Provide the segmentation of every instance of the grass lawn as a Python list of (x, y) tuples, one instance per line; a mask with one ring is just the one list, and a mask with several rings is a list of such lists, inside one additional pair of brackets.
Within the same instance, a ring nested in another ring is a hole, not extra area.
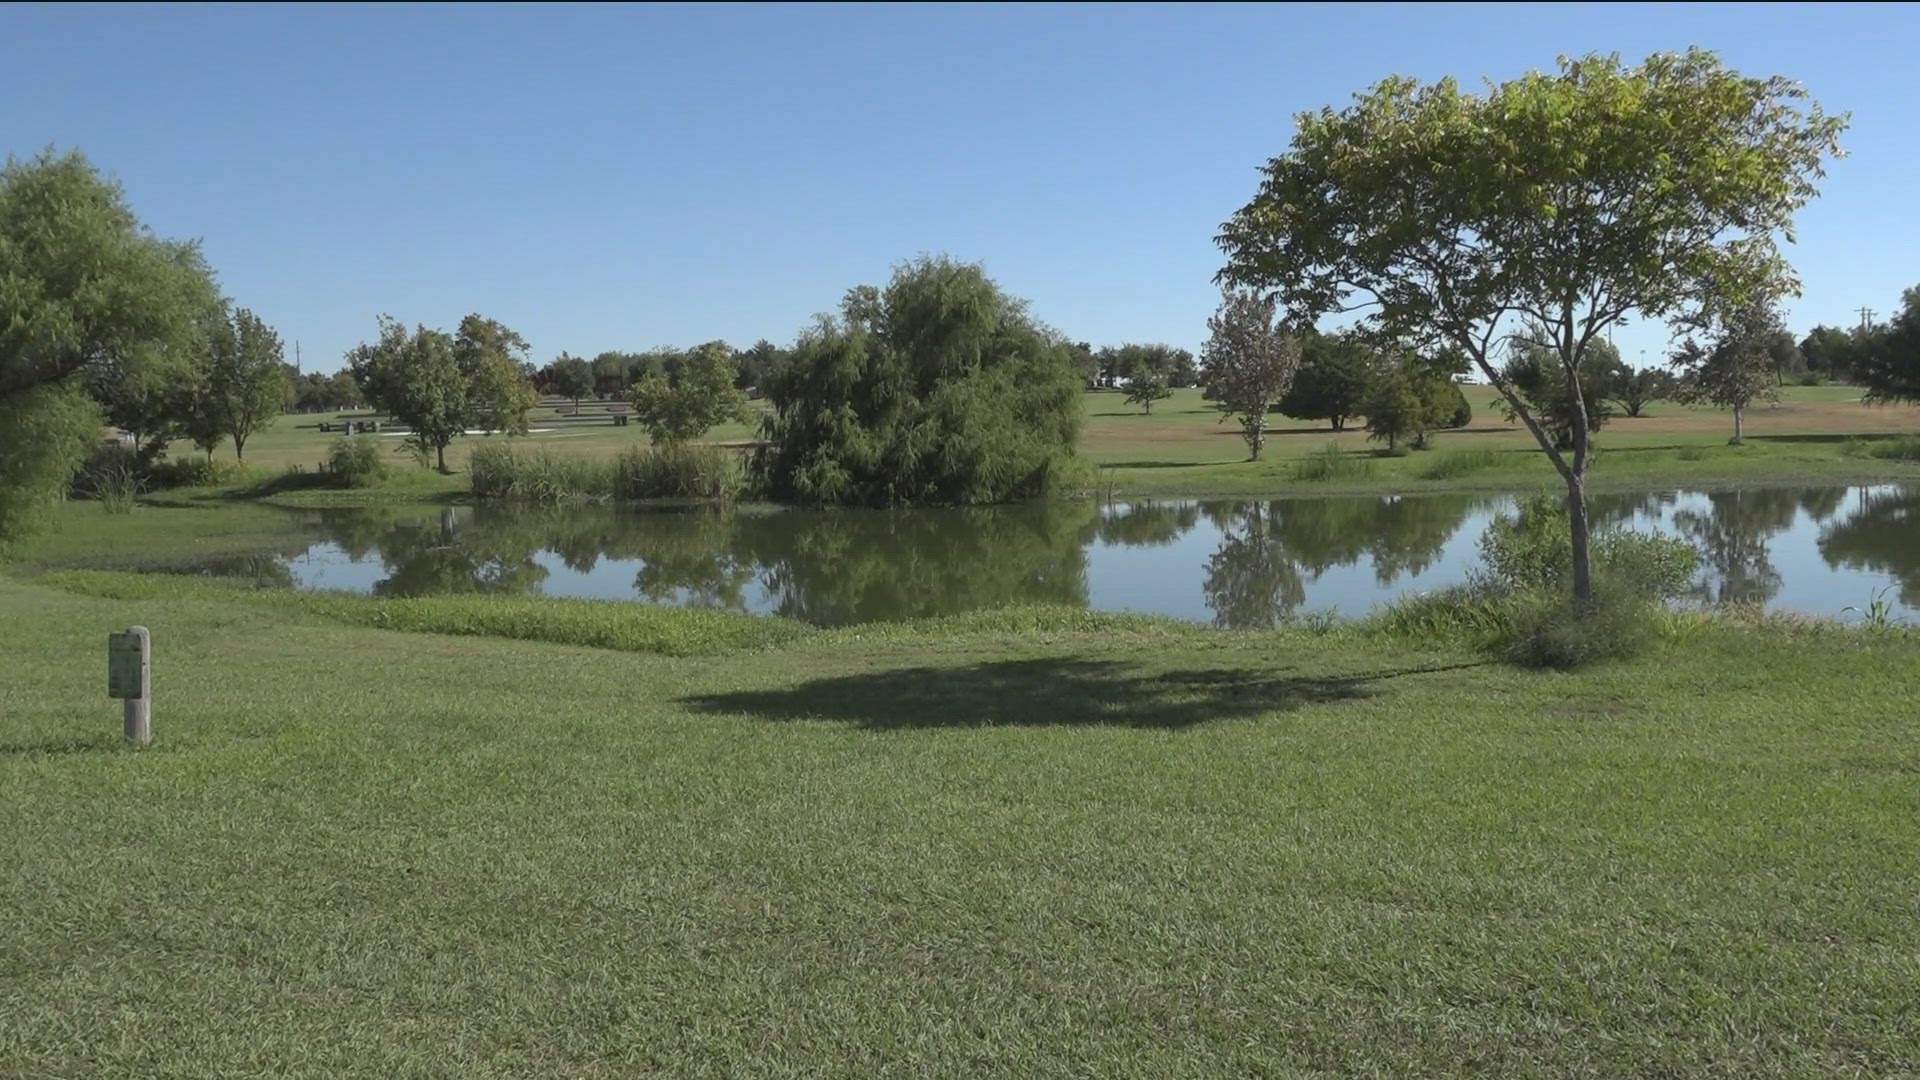
[[(1309, 424), (1274, 415), (1262, 462), (1246, 462), (1246, 446), (1234, 424), (1224, 423), (1197, 390), (1178, 390), (1147, 416), (1116, 392), (1089, 393), (1083, 448), (1101, 470), (1101, 484), (1121, 494), (1266, 494), (1294, 489), (1423, 490), (1499, 489), (1560, 483), (1528, 431), (1504, 421), (1491, 387), (1466, 387), (1475, 415), (1468, 428), (1437, 434), (1434, 450), (1396, 458), (1377, 458), (1364, 430), (1331, 431), (1326, 423)], [(1615, 417), (1598, 434), (1591, 482), (1597, 487), (1803, 479), (1861, 480), (1920, 476), (1920, 463), (1858, 456), (1858, 450), (1877, 441), (1920, 433), (1920, 406), (1864, 406), (1855, 387), (1782, 387), (1780, 402), (1750, 408), (1745, 419), (1746, 445), (1729, 447), (1731, 412), (1655, 401), (1640, 418)], [(1326, 484), (1298, 480), (1300, 459), (1323, 451), (1331, 444), (1347, 457), (1362, 458), (1369, 476)], [(1479, 458), (1470, 470), (1452, 471), (1437, 462), (1451, 454)]]
[[(1566, 676), (1525, 673), (1348, 629), (1231, 634), (1130, 617), (1019, 610), (931, 623), (738, 637), (729, 627), (643, 608), (548, 601), (540, 642), (486, 635), (525, 629), (477, 597), (410, 606), (412, 633), (376, 628), (337, 605), (284, 605), (181, 579), (86, 574), (0, 580), (0, 1076), (211, 1076), (1444, 1075), (1885, 1076), (1920, 1072), (1920, 639), (1910, 634), (1710, 625), (1647, 661)], [(155, 747), (118, 747), (118, 708), (103, 697), (102, 635), (135, 621), (155, 632)], [(593, 648), (561, 643), (629, 616), (662, 629)]]
[[(1340, 432), (1274, 415), (1263, 461), (1250, 463), (1235, 425), (1224, 423), (1196, 389), (1179, 390), (1146, 415), (1116, 391), (1088, 392), (1083, 398), (1087, 416), (1082, 445), (1102, 494), (1171, 496), (1276, 495), (1292, 492), (1506, 490), (1555, 485), (1559, 480), (1526, 431), (1502, 420), (1491, 388), (1469, 387), (1475, 418), (1467, 429), (1439, 434), (1435, 450), (1396, 458), (1378, 457), (1362, 429)], [(1807, 480), (1859, 481), (1920, 478), (1920, 448), (1895, 461), (1863, 452), (1877, 444), (1920, 434), (1920, 406), (1864, 406), (1855, 387), (1782, 387), (1780, 401), (1749, 410), (1746, 446), (1729, 446), (1730, 412), (1655, 401), (1641, 418), (1615, 418), (1600, 433), (1591, 483), (1597, 488), (1686, 483), (1701, 484)], [(286, 415), (248, 442), (250, 479), (222, 486), (215, 495), (244, 494), (296, 505), (461, 498), (468, 491), (464, 468), (470, 448), (491, 435), (457, 439), (448, 452), (454, 476), (413, 468), (402, 455), (398, 474), (376, 491), (338, 492), (285, 484), (279, 474), (294, 466), (310, 471), (322, 462), (335, 435), (317, 429), (335, 415)], [(515, 444), (568, 455), (607, 457), (647, 441), (639, 427), (561, 419), (550, 402), (531, 416), (532, 433)], [(1301, 461), (1330, 447), (1356, 466), (1336, 481), (1301, 479)], [(711, 432), (712, 441), (744, 446), (754, 439), (754, 426), (729, 423)], [(399, 438), (380, 436), (399, 450)], [(175, 455), (195, 452), (180, 444)], [(230, 445), (218, 457), (231, 461)]]

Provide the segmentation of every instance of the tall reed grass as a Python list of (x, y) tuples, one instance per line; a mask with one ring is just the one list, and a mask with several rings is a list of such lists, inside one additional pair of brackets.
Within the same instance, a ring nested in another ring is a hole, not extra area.
[(470, 485), (477, 498), (516, 500), (550, 505), (574, 501), (627, 501), (663, 498), (726, 500), (739, 497), (746, 490), (746, 470), (738, 452), (713, 446), (664, 446), (624, 448), (614, 459), (590, 458), (558, 454), (549, 449), (521, 450), (504, 441), (484, 443), (474, 449), (469, 462)]

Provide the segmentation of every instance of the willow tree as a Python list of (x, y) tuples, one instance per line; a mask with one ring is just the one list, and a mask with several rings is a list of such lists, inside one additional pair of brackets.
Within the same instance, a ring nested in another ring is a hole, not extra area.
[[(1777, 243), (1792, 236), (1792, 217), (1813, 195), (1846, 120), (1828, 116), (1797, 85), (1783, 78), (1751, 78), (1728, 69), (1711, 52), (1692, 50), (1625, 67), (1617, 56), (1591, 56), (1471, 93), (1449, 78), (1427, 86), (1401, 76), (1382, 81), (1346, 108), (1299, 114), (1289, 151), (1268, 161), (1257, 195), (1224, 225), (1217, 239), (1227, 257), (1220, 283), (1272, 291), (1292, 319), (1305, 325), (1327, 313), (1359, 311), (1370, 328), (1419, 344), (1438, 342), (1461, 351), (1500, 392), (1565, 480), (1572, 539), (1572, 589), (1578, 604), (1592, 597), (1585, 491), (1591, 453), (1581, 372), (1590, 346), (1628, 317), (1685, 322), (1712, 304), (1737, 305), (1796, 286)], [(1498, 352), (1511, 330), (1528, 321), (1546, 329), (1546, 343), (1566, 376), (1572, 445), (1562, 449), (1497, 367)]]
[(102, 403), (114, 407), (125, 401), (156, 402), (178, 411), (177, 388), (189, 385), (206, 314), (218, 306), (217, 289), (196, 244), (158, 239), (139, 222), (118, 185), (100, 175), (83, 155), (48, 151), (26, 161), (9, 157), (0, 174), (0, 535), (20, 531), (31, 515), (57, 498), (99, 432)]
[(924, 258), (897, 268), (886, 289), (858, 285), (843, 298), (841, 318), (824, 317), (800, 336), (789, 359), (765, 384), (773, 412), (763, 420), (764, 442), (755, 461), (774, 497), (802, 502), (882, 505), (991, 503), (1038, 495), (1069, 481), (1080, 466), (1075, 451), (1082, 413), (1079, 369), (1064, 341), (1029, 318), (1024, 303), (1003, 293), (978, 266), (942, 258)]

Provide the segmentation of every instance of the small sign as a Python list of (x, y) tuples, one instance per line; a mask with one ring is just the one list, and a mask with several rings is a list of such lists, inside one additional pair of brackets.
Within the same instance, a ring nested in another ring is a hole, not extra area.
[(143, 684), (142, 671), (144, 661), (140, 636), (130, 632), (110, 634), (108, 644), (108, 696), (117, 699), (135, 699), (141, 697)]

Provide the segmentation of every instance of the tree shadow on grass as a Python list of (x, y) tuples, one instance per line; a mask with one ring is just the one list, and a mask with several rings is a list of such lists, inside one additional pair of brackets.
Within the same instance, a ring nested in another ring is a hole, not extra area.
[(1395, 677), (1478, 666), (1474, 663), (1316, 676), (1271, 668), (1151, 670), (1120, 661), (1049, 657), (988, 662), (952, 668), (922, 666), (812, 680), (790, 688), (688, 696), (679, 702), (698, 712), (754, 715), (765, 720), (839, 720), (871, 731), (996, 726), (1097, 726), (1180, 729), (1207, 722), (1291, 711), (1317, 704), (1367, 699), (1381, 693), (1380, 683)]

